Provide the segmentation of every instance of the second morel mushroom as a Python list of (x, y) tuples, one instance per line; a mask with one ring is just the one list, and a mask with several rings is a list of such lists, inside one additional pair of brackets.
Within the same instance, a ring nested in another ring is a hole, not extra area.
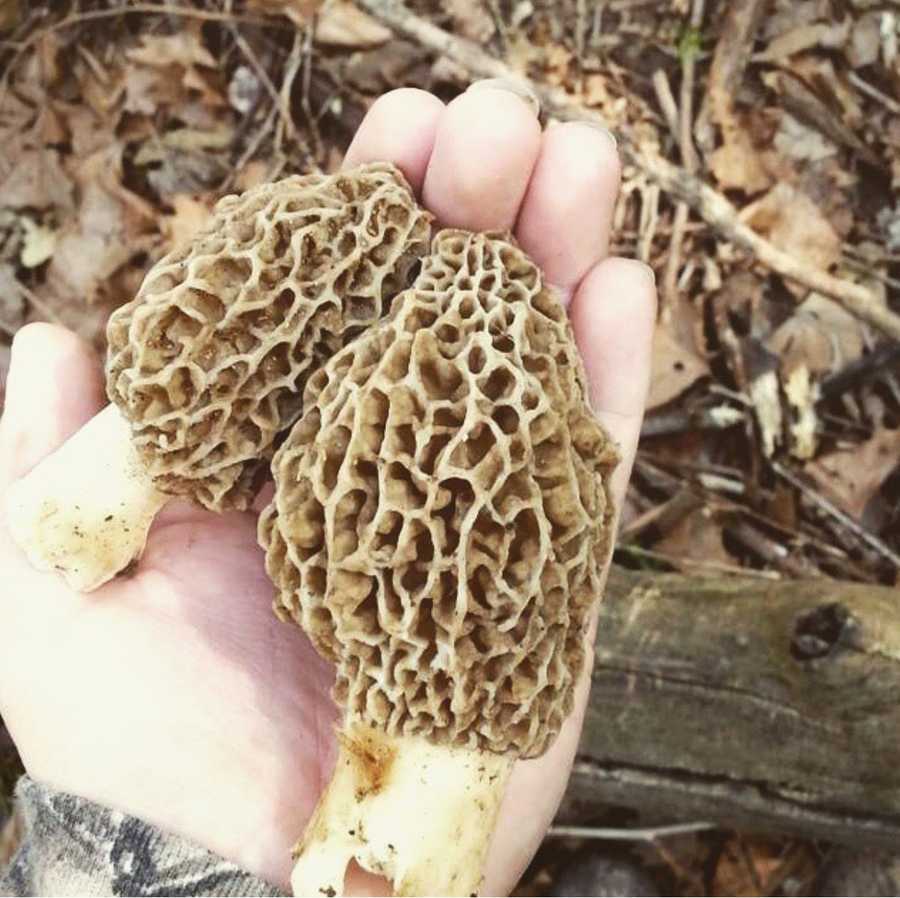
[(408, 284), (412, 267), (427, 249), (431, 216), (419, 209), (405, 179), (393, 165), (377, 163), (329, 176), (294, 176), (220, 200), (210, 222), (188, 247), (170, 253), (150, 270), (135, 300), (113, 313), (108, 326), (107, 391), (112, 404), (8, 492), (7, 518), (14, 537), (37, 569), (59, 571), (75, 589), (90, 590), (102, 584), (140, 555), (155, 514), (172, 495), (189, 497), (211, 510), (248, 508), (266, 471), (276, 438), (297, 419), (305, 379), (336, 351), (387, 312), (391, 299)]
[(535, 266), (508, 238), (450, 230), (439, 233), (414, 285), (397, 298), (389, 317), (337, 354), (307, 382), (304, 413), (273, 460), (276, 494), (259, 525), (276, 594), (276, 612), (301, 624), (320, 653), (337, 664), (335, 696), (344, 713), (336, 771), (295, 851), (293, 886), (296, 895), (341, 894), (347, 865), (354, 858), (366, 869), (389, 878), (399, 895), (468, 895), (479, 889), (486, 852), (512, 761), (545, 753), (573, 707), (575, 684), (583, 668), (588, 614), (601, 593), (601, 573), (610, 549), (613, 508), (608, 487), (618, 454), (589, 409), (583, 369), (564, 309)]

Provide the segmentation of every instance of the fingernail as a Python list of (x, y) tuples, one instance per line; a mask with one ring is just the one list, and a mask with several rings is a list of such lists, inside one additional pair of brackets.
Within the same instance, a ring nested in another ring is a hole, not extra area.
[(525, 83), (508, 78), (488, 78), (473, 82), (466, 92), (481, 89), (489, 89), (504, 90), (514, 94), (528, 104), (535, 116), (540, 115), (540, 102), (536, 93)]
[(606, 126), (596, 119), (586, 119), (573, 119), (574, 123), (586, 126), (604, 135), (612, 144), (614, 148), (618, 149), (618, 144), (615, 135)]
[(656, 274), (654, 269), (647, 263), (641, 260), (636, 260), (639, 265), (645, 270), (647, 276), (652, 284), (655, 285), (656, 283)]

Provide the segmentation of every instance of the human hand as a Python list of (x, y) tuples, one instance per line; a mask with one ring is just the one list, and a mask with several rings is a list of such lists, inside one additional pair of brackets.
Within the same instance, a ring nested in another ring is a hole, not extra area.
[[(137, 570), (86, 596), (72, 593), (58, 576), (34, 572), (4, 529), (0, 530), (0, 566), (4, 586), (0, 600), (0, 709), (32, 778), (125, 811), (193, 840), (282, 888), (288, 888), (292, 846), (303, 830), (334, 764), (336, 713), (329, 696), (333, 675), (298, 628), (280, 623), (271, 612), (272, 587), (265, 574), (254, 513), (213, 514), (186, 503), (172, 501), (158, 517)], [(597, 415), (620, 447), (623, 459), (613, 481), (616, 500), (621, 503), (636, 447), (647, 386), (655, 303), (652, 277), (641, 263), (606, 257), (610, 223), (619, 177), (619, 161), (609, 135), (582, 123), (559, 124), (542, 133), (531, 108), (514, 93), (483, 82), (447, 106), (420, 90), (395, 90), (374, 103), (348, 151), (346, 165), (381, 159), (397, 163), (439, 223), (473, 230), (510, 229), (569, 304)], [(88, 347), (68, 331), (45, 324), (24, 328), (15, 340), (0, 439), (0, 493), (78, 430), (103, 404), (102, 370)], [(507, 791), (488, 862), (484, 893), (501, 894), (512, 888), (543, 836), (564, 789), (578, 740), (590, 680), (585, 670), (575, 711), (545, 757), (517, 764)], [(374, 883), (359, 876), (347, 886), (364, 889)]]

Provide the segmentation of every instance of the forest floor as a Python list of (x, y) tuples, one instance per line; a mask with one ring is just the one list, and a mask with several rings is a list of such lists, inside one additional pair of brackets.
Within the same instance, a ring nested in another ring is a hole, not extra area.
[[(540, 88), (547, 115), (597, 115), (618, 135), (625, 162), (623, 187), (615, 216), (613, 252), (643, 258), (655, 268), (662, 297), (649, 406), (618, 539), (616, 562), (636, 568), (717, 574), (753, 571), (770, 578), (824, 578), (897, 585), (900, 556), (900, 5), (882, 0), (598, 0), (412, 0), (403, 11), (381, 0), (246, 0), (131, 2), (127, 0), (0, 0), (0, 408), (12, 335), (27, 321), (54, 321), (79, 331), (102, 351), (107, 313), (133, 296), (150, 264), (201, 227), (218, 197), (288, 173), (334, 168), (371, 100), (390, 88), (414, 84), (449, 100), (498, 61)], [(654, 841), (626, 851), (672, 894), (747, 895), (808, 894), (827, 849), (801, 840), (718, 831)], [(560, 864), (586, 850), (582, 843), (553, 840), (546, 844), (520, 887), (523, 895), (549, 890)], [(18, 767), (11, 742), (0, 724), (0, 820)], [(454, 37), (439, 49), (427, 22)], [(10, 827), (0, 839), (0, 864), (14, 842)]]

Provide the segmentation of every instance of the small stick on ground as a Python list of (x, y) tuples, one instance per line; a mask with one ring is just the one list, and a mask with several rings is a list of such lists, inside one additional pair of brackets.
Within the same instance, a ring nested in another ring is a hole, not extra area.
[[(895, 339), (900, 339), (900, 317), (888, 309), (882, 300), (865, 287), (832, 275), (778, 248), (743, 222), (732, 204), (722, 194), (685, 170), (656, 155), (646, 153), (626, 129), (619, 129), (619, 143), (624, 160), (635, 166), (673, 197), (684, 201), (719, 234), (752, 253), (761, 264), (784, 277), (834, 299), (850, 312)], [(395, 0), (358, 0), (359, 6), (389, 27), (434, 52), (445, 55), (463, 67), (474, 77), (513, 77), (521, 80), (525, 77), (500, 60), (493, 58), (476, 44), (453, 35), (414, 14)], [(602, 122), (601, 117), (593, 111), (572, 103), (563, 90), (529, 81), (548, 111), (567, 117), (574, 117)]]
[[(687, 52), (682, 55), (682, 75), (678, 121), (678, 139), (682, 164), (688, 173), (695, 174), (698, 167), (698, 158), (692, 135), (694, 117), (693, 108), (694, 85), (696, 68), (696, 52)], [(675, 307), (679, 300), (678, 273), (681, 262), (681, 250), (689, 215), (689, 206), (683, 198), (676, 207), (668, 255), (663, 278), (663, 294), (665, 301), (663, 315), (670, 318), (676, 315), (680, 322), (683, 318)], [(704, 0), (693, 0), (690, 22), (690, 27), (694, 32), (698, 31), (702, 23), (705, 5)]]
[(658, 839), (683, 835), (706, 831), (717, 828), (714, 823), (694, 822), (642, 828), (622, 828), (569, 826), (563, 825), (551, 826), (547, 836), (617, 841), (643, 841), (652, 842)]
[(830, 516), (834, 518), (861, 540), (892, 564), (900, 572), (900, 556), (891, 550), (882, 540), (860, 525), (856, 521), (810, 487), (778, 461), (772, 461), (772, 468), (789, 483), (798, 489), (810, 501)]
[(679, 141), (679, 118), (677, 105), (664, 69), (657, 69), (652, 76), (652, 82), (660, 108), (674, 140)]
[(322, 164), (322, 142), (318, 122), (318, 117), (314, 115), (310, 97), (312, 72), (313, 42), (316, 21), (314, 17), (306, 27), (302, 42), (296, 37), (293, 45), (283, 88), (283, 102), (289, 107), (291, 87), (299, 69), (303, 67), (302, 78), (301, 107), (306, 118), (312, 146), (312, 154), (318, 168)]
[(900, 102), (884, 93), (877, 88), (867, 82), (854, 72), (850, 71), (847, 76), (848, 81), (862, 92), (871, 98), (883, 104), (887, 109), (895, 114), (900, 115)]
[(710, 67), (704, 100), (694, 129), (699, 145), (708, 151), (712, 144), (711, 115), (720, 125), (731, 116), (734, 97), (741, 82), (753, 48), (754, 40), (766, 7), (765, 0), (733, 0), (727, 5)]

